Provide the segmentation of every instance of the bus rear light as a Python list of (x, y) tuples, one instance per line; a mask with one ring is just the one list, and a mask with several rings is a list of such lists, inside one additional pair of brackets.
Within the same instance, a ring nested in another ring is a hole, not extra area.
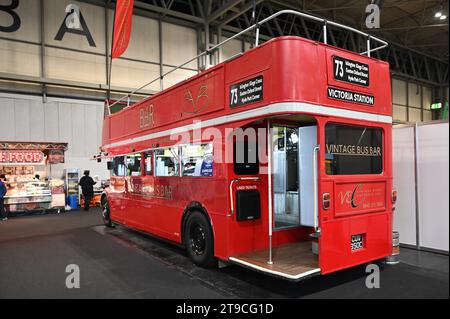
[(330, 206), (331, 202), (331, 198), (330, 193), (323, 193), (322, 198), (322, 205), (324, 210), (328, 210)]
[(397, 200), (397, 192), (394, 188), (391, 193), (391, 200), (393, 204), (395, 204)]

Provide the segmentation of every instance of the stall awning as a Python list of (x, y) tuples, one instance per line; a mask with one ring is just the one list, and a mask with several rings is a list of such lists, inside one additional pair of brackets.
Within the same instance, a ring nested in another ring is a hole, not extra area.
[(0, 150), (37, 150), (41, 151), (50, 150), (59, 150), (66, 151), (68, 148), (68, 143), (54, 142), (12, 142), (8, 141), (2, 142), (0, 140)]

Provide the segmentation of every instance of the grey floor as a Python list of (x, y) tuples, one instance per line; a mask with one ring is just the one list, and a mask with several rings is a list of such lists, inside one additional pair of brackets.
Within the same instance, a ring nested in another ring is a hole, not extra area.
[[(79, 211), (56, 215), (47, 215), (12, 218), (6, 222), (0, 222), (0, 298), (227, 298), (449, 298), (449, 258), (445, 255), (402, 249), (402, 262), (396, 266), (385, 266), (381, 271), (381, 289), (368, 289), (365, 285), (366, 275), (364, 265), (325, 276), (320, 276), (298, 283), (289, 282), (273, 278), (235, 266), (219, 269), (205, 270), (192, 265), (181, 248), (142, 234), (119, 227), (111, 230), (102, 226), (99, 209), (87, 213)], [(68, 264), (77, 264), (80, 268), (80, 289), (67, 289), (65, 282), (67, 274), (65, 270)]]

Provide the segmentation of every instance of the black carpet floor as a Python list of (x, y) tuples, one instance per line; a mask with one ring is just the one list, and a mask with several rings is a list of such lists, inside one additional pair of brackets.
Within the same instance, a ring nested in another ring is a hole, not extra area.
[[(119, 227), (111, 230), (102, 227), (99, 209), (87, 213), (79, 211), (56, 215), (45, 215), (13, 218), (0, 224), (0, 298), (183, 298), (372, 298), (449, 298), (448, 271), (448, 256), (426, 254), (420, 255), (421, 267), (413, 265), (410, 251), (408, 260), (396, 266), (386, 266), (381, 269), (381, 289), (368, 289), (365, 284), (366, 276), (364, 265), (325, 276), (319, 276), (297, 283), (288, 282), (261, 274), (236, 266), (219, 269), (201, 269), (191, 263), (182, 249), (155, 238)], [(65, 270), (68, 263), (80, 266), (80, 289), (67, 289), (65, 283), (67, 274)]]

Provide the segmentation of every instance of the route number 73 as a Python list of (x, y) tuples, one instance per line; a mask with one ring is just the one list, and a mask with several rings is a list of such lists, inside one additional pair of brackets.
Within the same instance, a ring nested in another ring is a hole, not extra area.
[(231, 88), (231, 95), (230, 104), (232, 105), (236, 105), (238, 102), (238, 90), (237, 88), (233, 88), (232, 90)]
[(343, 61), (338, 60), (334, 60), (335, 64), (335, 76), (343, 77), (344, 73), (343, 65)]

